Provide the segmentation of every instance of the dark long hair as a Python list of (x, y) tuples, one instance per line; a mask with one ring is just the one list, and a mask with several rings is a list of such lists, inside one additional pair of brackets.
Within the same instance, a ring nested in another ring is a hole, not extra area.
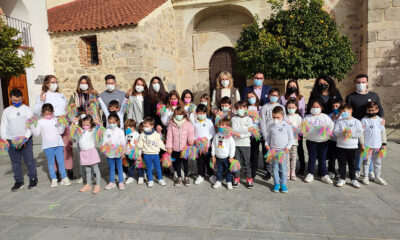
[[(134, 83), (132, 87), (132, 91), (131, 95), (133, 96), (137, 94), (135, 87), (136, 87), (137, 82), (141, 81), (143, 84), (144, 89), (142, 93), (143, 96), (146, 96), (149, 90), (148, 89), (146, 82), (143, 78), (140, 77), (138, 78), (134, 81)], [(161, 87), (160, 88), (161, 90)]]
[(317, 78), (314, 84), (311, 94), (311, 96), (319, 96), (321, 93), (318, 88), (318, 84), (321, 79), (325, 80), (329, 85), (328, 91), (330, 96), (334, 96), (338, 91), (337, 87), (336, 89), (336, 84), (334, 80), (330, 77), (325, 75), (322, 75)]
[[(165, 103), (168, 94), (166, 91), (163, 83), (160, 77), (156, 76), (152, 78), (150, 82), (149, 87), (148, 95), (150, 99), (153, 103), (163, 102)], [(152, 87), (153, 81), (157, 79), (160, 85), (160, 89), (158, 92), (158, 94)]]
[(288, 100), (290, 99), (290, 95), (292, 95), (288, 93), (289, 84), (293, 82), (294, 83), (296, 84), (296, 88), (297, 88), (296, 92), (295, 92), (297, 100), (300, 101), (302, 97), (300, 94), (299, 86), (297, 80), (293, 79), (292, 79), (288, 81), (286, 85), (285, 95), (285, 99)]

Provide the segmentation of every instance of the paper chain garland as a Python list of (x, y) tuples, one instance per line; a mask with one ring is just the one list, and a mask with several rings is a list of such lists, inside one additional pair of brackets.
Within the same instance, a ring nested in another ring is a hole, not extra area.
[(310, 133), (311, 129), (314, 129), (318, 131), (318, 135), (319, 135), (323, 137), (332, 137), (333, 134), (332, 129), (326, 126), (311, 126), (307, 121), (303, 121), (301, 125), (300, 132), (303, 136), (307, 136)]
[(142, 160), (144, 159), (137, 159), (134, 164), (134, 167), (138, 169), (142, 169), (146, 168), (146, 165), (144, 161)]
[(69, 122), (72, 122), (75, 117), (76, 117), (77, 113), (77, 109), (75, 104), (69, 104), (66, 108), (66, 117), (68, 118)]
[(209, 166), (211, 166), (209, 167), (215, 171), (217, 170), (217, 164), (215, 163), (211, 160), (210, 161)]
[(101, 143), (103, 142), (103, 136), (106, 129), (102, 126), (98, 125), (93, 129), (95, 132), (95, 138), (96, 142)]
[(270, 149), (264, 156), (264, 157), (268, 163), (272, 162), (273, 161), (278, 161), (281, 165), (283, 161), (286, 157), (286, 154), (284, 150), (282, 150)]
[[(367, 159), (372, 157), (373, 149), (369, 148), (370, 147), (365, 147), (365, 149), (361, 152), (360, 157), (364, 162)], [(385, 158), (386, 156), (387, 150), (383, 148), (380, 148), (378, 153), (378, 157), (381, 158)]]
[(160, 161), (161, 161), (162, 167), (166, 168), (170, 168), (168, 167), (172, 166), (172, 162), (175, 160), (171, 157), (171, 154), (170, 154), (166, 152), (166, 153), (163, 154)]
[(349, 140), (352, 136), (352, 132), (351, 129), (346, 128), (346, 130), (345, 128), (342, 132), (343, 137), (344, 135), (344, 141), (345, 141)]
[(57, 123), (61, 125), (61, 126), (68, 127), (69, 123), (67, 117), (64, 115), (63, 115), (59, 117), (58, 116)]
[(157, 111), (156, 109), (156, 113), (159, 117), (160, 116), (165, 113), (167, 108), (166, 109), (166, 105), (162, 103), (158, 103), (156, 107)]
[(92, 98), (94, 99), (91, 99), (89, 106), (87, 111), (88, 111), (87, 113), (93, 117), (95, 120), (98, 117), (99, 113), (99, 103), (97, 98)]
[(124, 151), (125, 153), (129, 158), (130, 159), (135, 160), (139, 158), (140, 157), (139, 152), (140, 154), (140, 149), (134, 146), (126, 146)]
[(197, 156), (197, 150), (196, 146), (187, 146), (189, 145), (185, 146), (181, 152), (180, 157), (187, 160), (196, 160)]
[(196, 105), (192, 103), (191, 103), (188, 109), (188, 112), (193, 113), (194, 113), (196, 109)]
[(38, 122), (38, 120), (36, 116), (34, 114), (33, 116), (27, 119), (26, 124), (27, 128), (29, 128), (33, 126), (34, 127), (36, 127)]
[(207, 154), (210, 146), (209, 141), (206, 137), (202, 137), (204, 138), (198, 138), (195, 145), (197, 149), (197, 154), (199, 155), (203, 155)]
[(223, 128), (223, 131), (219, 133), (225, 138), (228, 138), (232, 136), (233, 135), (233, 131), (231, 127), (227, 127)]
[(259, 141), (261, 138), (261, 134), (259, 128), (253, 127), (252, 126), (249, 130), (253, 138), (257, 141)]
[(256, 123), (260, 121), (260, 117), (258, 112), (256, 111), (248, 111), (247, 115), (252, 119), (253, 123)]
[(70, 130), (70, 138), (76, 141), (77, 141), (81, 138), (83, 133), (83, 129), (77, 124), (73, 123), (72, 125), (71, 123)]
[(107, 143), (108, 144), (104, 144), (100, 147), (100, 151), (104, 153), (104, 154), (108, 156), (109, 155), (114, 155), (121, 156), (123, 155), (125, 150), (124, 146), (120, 145), (109, 144)]
[(13, 139), (12, 139), (11, 143), (11, 147), (13, 147), (13, 148), (18, 150), (22, 148), (24, 145), (29, 139), (25, 137), (17, 137)]
[(0, 153), (5, 154), (6, 154), (10, 147), (10, 145), (8, 141), (9, 140), (1, 139), (0, 140)]
[(383, 148), (382, 147), (378, 153), (378, 157), (381, 158), (385, 158), (386, 156), (386, 149)]
[(238, 160), (234, 159), (230, 164), (229, 170), (233, 173), (239, 172), (241, 168), (240, 162)]

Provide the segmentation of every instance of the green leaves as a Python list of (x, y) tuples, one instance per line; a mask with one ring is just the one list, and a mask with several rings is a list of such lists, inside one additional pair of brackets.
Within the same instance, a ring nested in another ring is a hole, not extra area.
[(30, 51), (25, 51), (24, 54), (19, 55), (18, 50), (22, 43), (22, 39), (15, 39), (18, 33), (16, 29), (9, 27), (0, 19), (0, 76), (5, 76), (18, 75), (25, 72), (25, 68), (33, 66), (32, 59), (32, 55)]
[(351, 44), (347, 36), (340, 34), (335, 22), (322, 8), (323, 4), (323, 0), (288, 0), (288, 10), (283, 10), (280, 4), (282, 0), (268, 0), (277, 12), (272, 15), (270, 19), (265, 19), (259, 28), (259, 20), (257, 17), (253, 24), (245, 26), (235, 47), (238, 58), (239, 65), (243, 73), (250, 77), (257, 70), (263, 70), (266, 78), (277, 79), (308, 79), (315, 78), (322, 74), (326, 74), (338, 79), (343, 79), (347, 73), (357, 61), (355, 53), (351, 50)]

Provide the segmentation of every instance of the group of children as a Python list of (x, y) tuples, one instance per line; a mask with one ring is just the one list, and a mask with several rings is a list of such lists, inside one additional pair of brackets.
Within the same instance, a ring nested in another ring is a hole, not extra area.
[[(246, 177), (246, 188), (253, 188), (259, 152), (252, 151), (252, 145), (263, 145), (266, 170), (272, 172), (274, 183), (273, 192), (288, 192), (287, 179), (296, 180), (296, 168), (298, 139), (301, 134), (305, 138), (309, 156), (308, 173), (303, 180), (308, 183), (313, 181), (315, 164), (318, 158), (318, 174), (324, 183), (331, 184), (338, 177), (336, 186), (340, 187), (345, 184), (347, 164), (352, 187), (360, 188), (357, 178), (361, 176), (356, 170), (357, 159), (362, 159), (364, 164), (362, 183), (369, 184), (370, 175), (374, 175), (374, 181), (383, 185), (388, 184), (381, 176), (381, 164), (386, 148), (386, 135), (382, 119), (377, 116), (379, 106), (374, 102), (369, 102), (367, 108), (367, 116), (360, 121), (352, 117), (352, 106), (335, 101), (332, 106), (334, 112), (328, 116), (322, 112), (322, 100), (316, 99), (310, 102), (310, 114), (303, 119), (299, 114), (298, 103), (295, 98), (288, 99), (285, 107), (278, 103), (279, 89), (274, 88), (269, 91), (269, 102), (260, 107), (257, 95), (253, 92), (248, 93), (245, 100), (237, 101), (233, 107), (230, 97), (223, 97), (218, 104), (218, 109), (212, 108), (208, 94), (202, 95), (198, 106), (194, 105), (192, 92), (185, 89), (181, 98), (176, 90), (171, 91), (165, 103), (159, 103), (157, 114), (163, 125), (163, 131), (156, 131), (156, 117), (146, 117), (140, 124), (131, 119), (123, 120), (126, 101), (120, 107), (118, 102), (111, 101), (107, 107), (101, 99), (98, 99), (107, 119), (107, 128), (102, 130), (98, 119), (86, 112), (79, 112), (74, 120), (68, 126), (78, 145), (80, 154), (81, 173), (86, 183), (79, 191), (99, 193), (101, 176), (99, 168), (100, 158), (96, 145), (101, 144), (100, 150), (107, 156), (109, 171), (109, 182), (105, 187), (106, 191), (113, 188), (125, 189), (124, 180), (126, 184), (133, 183), (136, 170), (139, 184), (143, 184), (147, 178), (147, 187), (154, 187), (153, 171), (155, 170), (157, 183), (163, 186), (167, 184), (163, 177), (162, 165), (174, 172), (174, 186), (190, 185), (189, 170), (189, 158), (185, 157), (187, 151), (203, 144), (203, 151), (197, 151), (191, 159), (197, 161), (197, 177), (193, 184), (202, 184), (207, 173), (214, 188), (221, 188), (224, 176), (228, 190), (239, 186), (241, 173)], [(24, 149), (31, 140), (31, 131), (35, 136), (42, 134), (42, 146), (47, 158), (52, 187), (59, 186), (55, 170), (55, 160), (61, 177), (61, 185), (70, 185), (64, 166), (63, 148), (64, 144), (61, 137), (66, 127), (59, 118), (55, 117), (53, 106), (47, 103), (42, 106), (41, 119), (37, 121), (31, 121), (32, 113), (20, 114), (22, 109), (29, 108), (21, 104), (22, 94), (18, 89), (10, 92), (13, 105), (3, 112), (1, 129), (2, 138), (7, 140), (16, 182), (23, 185), (18, 168), (20, 168), (22, 156), (27, 159)], [(36, 170), (29, 167), (30, 189), (37, 185)], [(23, 148), (18, 149), (13, 146), (12, 138), (24, 136)], [(171, 160), (172, 166), (161, 163), (161, 154), (166, 154)], [(126, 159), (128, 177), (125, 181), (123, 166), (123, 159)], [(335, 162), (339, 162), (339, 175), (336, 177)], [(92, 188), (92, 175), (95, 175), (95, 186)], [(328, 152), (329, 167), (325, 166)], [(116, 171), (118, 175), (118, 186), (115, 182)], [(16, 125), (8, 125), (9, 121), (14, 121)], [(19, 129), (18, 134), (13, 128)]]

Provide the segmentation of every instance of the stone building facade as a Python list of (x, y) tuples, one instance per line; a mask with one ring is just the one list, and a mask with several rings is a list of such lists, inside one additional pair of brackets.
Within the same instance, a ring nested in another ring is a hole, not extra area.
[[(220, 49), (232, 49), (240, 34), (242, 25), (252, 22), (256, 14), (262, 19), (270, 17), (271, 9), (266, 0), (166, 0), (136, 24), (98, 29), (51, 31), (51, 9), (49, 9), (49, 19), (55, 74), (62, 83), (63, 90), (68, 96), (76, 87), (77, 78), (82, 75), (88, 75), (92, 78), (95, 88), (101, 92), (104, 88), (104, 76), (109, 73), (116, 75), (121, 89), (129, 89), (136, 77), (142, 77), (147, 80), (156, 75), (164, 80), (168, 90), (176, 89), (181, 91), (187, 88), (192, 90), (199, 96), (203, 93), (209, 93), (210, 81), (216, 80), (209, 74), (213, 70), (209, 63)], [(398, 60), (400, 51), (398, 47), (400, 40), (400, 0), (325, 0), (325, 8), (335, 19), (338, 25), (344, 26), (341, 31), (349, 36), (359, 61), (348, 74), (344, 80), (338, 83), (343, 97), (355, 90), (354, 77), (360, 73), (368, 73), (370, 77), (370, 88), (380, 94), (383, 102), (388, 124), (397, 126), (400, 122), (400, 117), (397, 112), (400, 107), (400, 99), (396, 94), (400, 89)], [(99, 63), (95, 65), (88, 65), (84, 38), (96, 35)], [(300, 84), (302, 93), (307, 98), (315, 80), (302, 80)], [(284, 81), (266, 80), (266, 83), (283, 89)], [(83, 0), (77, 0), (61, 7)]]

